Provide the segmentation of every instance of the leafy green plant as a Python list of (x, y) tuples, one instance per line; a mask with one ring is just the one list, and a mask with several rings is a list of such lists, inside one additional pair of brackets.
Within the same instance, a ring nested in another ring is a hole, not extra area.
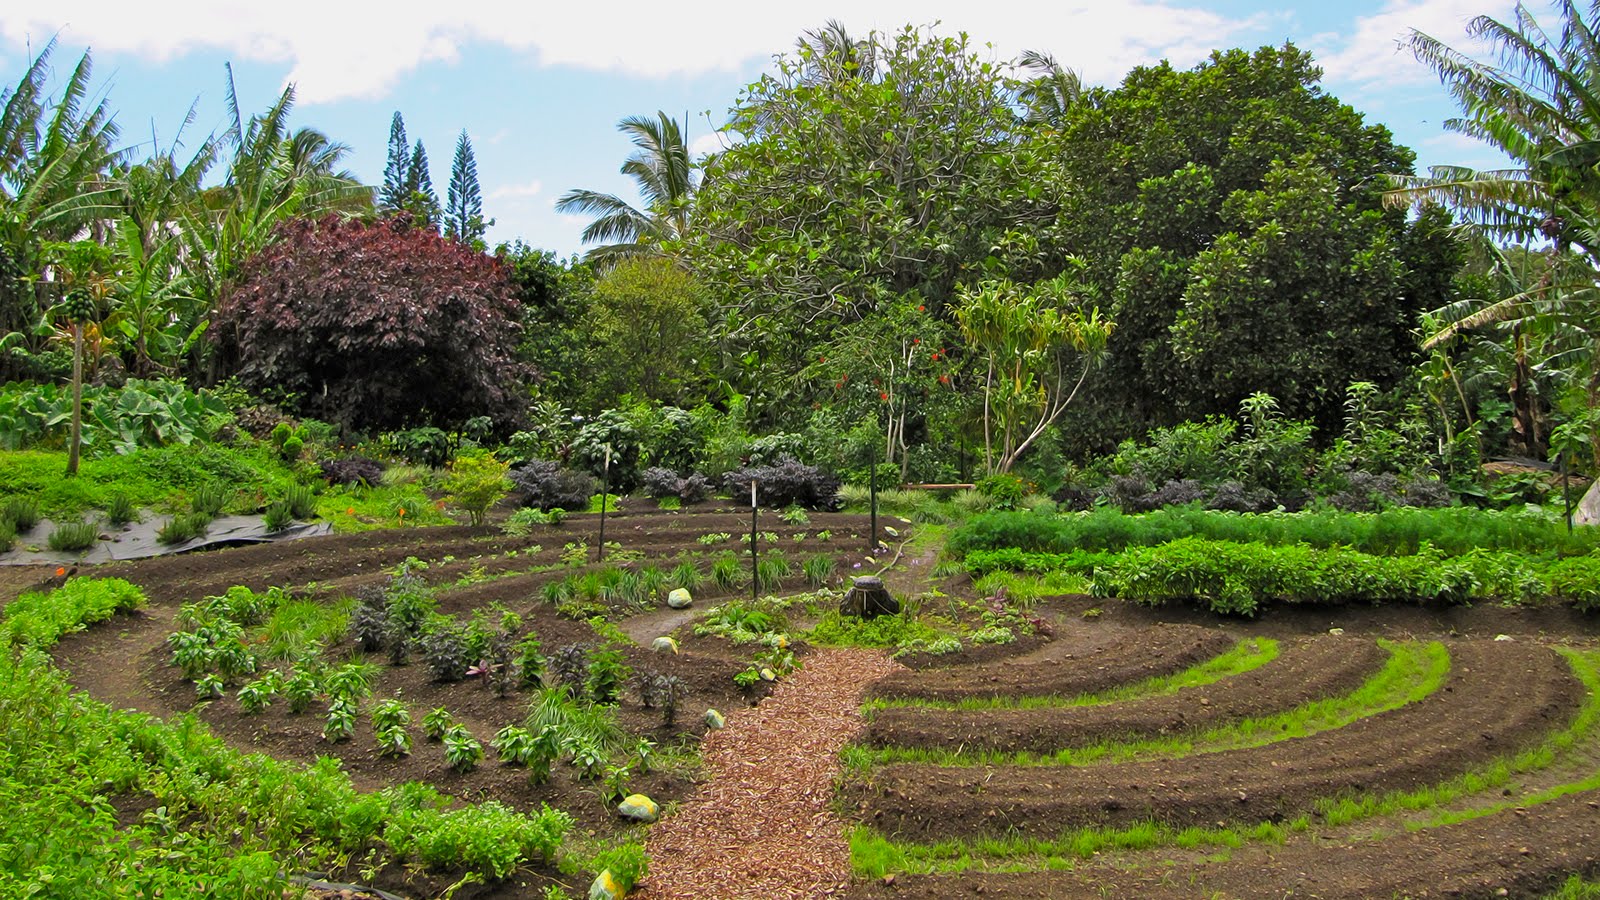
[(24, 497), (11, 497), (0, 509), (0, 518), (10, 523), (18, 533), (29, 531), (37, 525), (40, 515), (38, 502), (34, 498)]
[(472, 525), (483, 526), (488, 509), (507, 495), (513, 485), (507, 475), (509, 463), (497, 459), (485, 451), (464, 451), (451, 462), (443, 487), (450, 502), (467, 511)]
[(48, 545), (53, 551), (81, 553), (93, 547), (99, 538), (99, 528), (95, 522), (81, 520), (74, 522), (66, 522), (58, 523), (48, 537)]
[(806, 511), (803, 507), (796, 505), (791, 505), (784, 510), (781, 515), (782, 520), (787, 524), (795, 526), (804, 526), (810, 523), (810, 518)]
[(445, 734), (456, 722), (445, 707), (436, 707), (424, 716), (422, 720), (422, 725), (425, 734), (429, 740), (441, 740)]
[(323, 738), (331, 743), (343, 742), (353, 736), (357, 724), (358, 706), (356, 701), (342, 696), (336, 696), (329, 702), (328, 711), (323, 730)]
[(767, 593), (776, 592), (781, 586), (781, 581), (792, 573), (792, 565), (788, 559), (774, 552), (762, 556), (757, 562), (757, 569), (756, 576), (759, 589)]
[(673, 569), (667, 577), (668, 584), (672, 587), (683, 588), (692, 592), (697, 591), (704, 581), (705, 576), (696, 562), (692, 559), (682, 559)]
[(380, 755), (393, 758), (408, 756), (412, 753), (412, 738), (407, 728), (401, 724), (383, 728), (375, 729), (374, 735), (378, 751)]
[(373, 681), (376, 674), (373, 665), (356, 662), (343, 664), (325, 675), (322, 681), (322, 687), (332, 698), (343, 699), (356, 703), (370, 695)]
[(430, 621), (418, 643), (422, 657), (426, 662), (435, 681), (446, 683), (461, 681), (465, 676), (473, 661), (464, 632), (454, 621), (442, 616), (434, 616)]
[(211, 518), (202, 513), (176, 514), (157, 531), (157, 541), (164, 544), (176, 544), (191, 540), (206, 534)]
[(282, 680), (276, 671), (269, 671), (261, 677), (247, 683), (240, 688), (236, 695), (242, 710), (248, 714), (256, 714), (266, 709), (282, 688)]
[(826, 586), (834, 579), (836, 571), (836, 562), (833, 557), (825, 554), (820, 554), (809, 557), (802, 565), (802, 570), (809, 585), (813, 588), (820, 588)]
[(454, 724), (441, 735), (446, 762), (455, 770), (462, 773), (471, 771), (483, 760), (484, 752), (481, 743), (474, 738), (465, 725)]
[(213, 673), (207, 673), (195, 680), (195, 694), (198, 699), (214, 699), (223, 696), (225, 688), (225, 684), (221, 677)]
[(536, 742), (533, 733), (526, 728), (514, 725), (507, 725), (497, 732), (492, 743), (497, 755), (502, 761), (512, 765), (525, 766), (536, 752)]
[(632, 674), (632, 668), (626, 664), (624, 656), (620, 650), (608, 644), (590, 653), (587, 677), (587, 687), (591, 696), (596, 703), (607, 704), (616, 702), (622, 686)]
[(731, 538), (731, 534), (723, 532), (701, 534), (696, 540), (703, 546), (710, 546), (727, 541)]
[(307, 669), (296, 667), (284, 682), (283, 691), (290, 712), (298, 714), (308, 709), (320, 691), (320, 683), (316, 676)]
[(374, 731), (381, 731), (395, 727), (404, 728), (410, 724), (411, 716), (408, 707), (398, 699), (390, 698), (377, 702), (370, 712), (370, 719)]
[(733, 590), (743, 583), (745, 576), (744, 568), (738, 557), (731, 554), (723, 554), (713, 560), (710, 571), (711, 580), (720, 590), (727, 591)]
[(660, 709), (663, 726), (670, 727), (675, 724), (678, 708), (681, 702), (689, 693), (688, 685), (679, 677), (667, 674), (645, 673), (638, 678), (638, 688), (641, 706), (647, 709)]

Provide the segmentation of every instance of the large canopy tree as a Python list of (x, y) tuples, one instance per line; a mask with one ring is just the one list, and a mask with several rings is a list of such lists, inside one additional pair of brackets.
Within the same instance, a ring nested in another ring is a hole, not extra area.
[(1117, 322), (1104, 367), (1091, 377), (1084, 406), (1067, 417), (1080, 439), (1102, 445), (1158, 426), (1232, 412), (1257, 390), (1274, 395), (1290, 418), (1312, 418), (1336, 434), (1347, 384), (1366, 380), (1387, 388), (1400, 380), (1418, 356), (1412, 331), (1419, 313), (1446, 301), (1460, 253), (1437, 209), (1411, 221), (1381, 204), (1386, 175), (1409, 173), (1413, 155), (1380, 126), (1366, 124), (1355, 110), (1323, 91), (1309, 53), (1289, 46), (1217, 53), (1190, 71), (1163, 64), (1133, 70), (1118, 89), (1095, 89), (1067, 108), (1055, 127), (1032, 131), (1019, 154), (1035, 157), (1054, 220), (1036, 232), (1044, 271), (1055, 271), (1069, 253), (1088, 262), (1084, 278), (1110, 300), (1109, 316)]

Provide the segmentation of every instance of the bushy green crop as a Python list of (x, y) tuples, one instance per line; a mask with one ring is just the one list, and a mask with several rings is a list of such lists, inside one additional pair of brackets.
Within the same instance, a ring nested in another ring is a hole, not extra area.
[(31, 592), (23, 594), (6, 607), (3, 631), (9, 646), (26, 645), (47, 647), (55, 643), (62, 635), (106, 619), (119, 612), (128, 612), (145, 606), (146, 598), (139, 588), (122, 579), (75, 577), (53, 592)]

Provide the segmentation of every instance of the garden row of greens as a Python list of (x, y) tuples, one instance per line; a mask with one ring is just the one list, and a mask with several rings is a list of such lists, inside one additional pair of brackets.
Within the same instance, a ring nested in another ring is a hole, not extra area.
[(358, 792), (335, 760), (325, 759), (308, 768), (230, 749), (189, 715), (165, 722), (132, 711), (112, 709), (73, 689), (45, 652), (62, 635), (143, 605), (143, 593), (123, 580), (77, 578), (51, 593), (26, 593), (7, 607), (4, 620), (5, 651), (0, 656), (0, 785), (9, 813), (0, 824), (0, 893), (9, 896), (185, 895), (278, 896), (293, 871), (329, 870), (352, 860), (373, 871), (393, 859), (481, 878), (502, 878), (523, 864), (545, 861), (570, 869), (611, 864), (607, 858), (579, 861), (560, 854), (571, 817), (550, 808), (524, 815), (494, 801), (463, 805), (417, 782), (374, 793)]
[(1600, 536), (1591, 529), (1567, 530), (1564, 524), (1539, 517), (1460, 508), (1391, 510), (1375, 514), (1348, 514), (1329, 511), (1265, 516), (1247, 516), (1188, 508), (1173, 508), (1131, 517), (1109, 509), (1069, 517), (1005, 511), (976, 516), (954, 532), (948, 545), (971, 573), (1022, 572), (1037, 575), (1066, 572), (1088, 577), (1094, 595), (1149, 603), (1196, 598), (1218, 612), (1253, 615), (1266, 603), (1411, 602), (1469, 603), (1477, 600), (1516, 603), (1567, 602), (1584, 611), (1600, 607)]

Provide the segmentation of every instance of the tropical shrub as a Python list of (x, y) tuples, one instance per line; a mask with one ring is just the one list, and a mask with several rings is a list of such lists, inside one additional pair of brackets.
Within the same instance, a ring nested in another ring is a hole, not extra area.
[(384, 468), (382, 464), (368, 457), (353, 454), (324, 460), (318, 464), (321, 475), (330, 485), (356, 485), (375, 486), (381, 484)]
[(249, 390), (273, 390), (291, 398), (296, 411), (361, 432), (427, 424), (454, 428), (481, 414), (508, 421), (517, 417), (521, 366), (514, 359), (520, 316), (504, 269), (496, 260), (430, 230), (391, 218), (349, 219), (331, 215), (319, 220), (292, 217), (278, 226), (274, 241), (244, 264), (234, 287), (220, 300), (209, 331), (224, 366)]
[(840, 483), (836, 477), (813, 466), (804, 465), (792, 457), (783, 457), (773, 466), (751, 466), (728, 472), (724, 477), (725, 487), (736, 497), (749, 497), (751, 481), (755, 479), (757, 501), (760, 505), (780, 508), (797, 505), (811, 509), (831, 509), (836, 506)]
[(508, 474), (515, 489), (523, 492), (523, 504), (547, 511), (557, 508), (572, 511), (581, 511), (587, 508), (591, 498), (599, 487), (599, 482), (586, 473), (564, 468), (555, 461), (535, 460), (510, 470)]

